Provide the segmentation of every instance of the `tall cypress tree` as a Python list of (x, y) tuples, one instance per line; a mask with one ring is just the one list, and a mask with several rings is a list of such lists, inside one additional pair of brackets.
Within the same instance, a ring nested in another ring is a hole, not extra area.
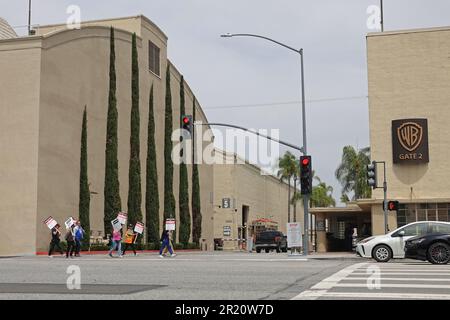
[[(200, 188), (199, 175), (198, 166), (194, 160), (192, 174), (192, 202), (191, 204), (192, 208), (192, 212), (193, 228), (192, 226), (193, 242), (199, 245), (202, 232), (202, 216), (201, 211)], [(193, 120), (195, 123), (196, 117), (196, 100), (194, 96), (193, 111)], [(195, 134), (192, 135), (193, 149), (193, 157), (195, 160)], [(203, 146), (196, 146), (201, 148)]]
[(132, 82), (131, 86), (132, 92), (131, 121), (130, 128), (131, 128), (130, 143), (129, 179), (129, 186), (127, 208), (128, 206), (128, 222), (134, 224), (138, 221), (142, 221), (141, 203), (142, 199), (141, 192), (141, 184), (140, 147), (140, 126), (139, 103), (139, 75), (138, 56), (136, 38), (135, 32), (132, 37)]
[(146, 180), (146, 214), (147, 236), (147, 243), (159, 243), (160, 236), (159, 223), (159, 196), (158, 181), (157, 166), (155, 142), (155, 133), (154, 110), (154, 89), (152, 84), (150, 92), (149, 105), (148, 137), (147, 145)]
[(118, 116), (116, 94), (116, 81), (115, 58), (115, 48), (114, 29), (111, 27), (110, 46), (110, 64), (109, 79), (110, 77), (108, 106), (107, 125), (105, 157), (105, 172), (104, 195), (104, 224), (105, 234), (111, 234), (112, 230), (111, 220), (113, 220), (121, 209), (120, 188), (118, 174), (118, 158), (117, 154), (118, 144), (118, 138), (117, 134), (118, 126)]
[[(185, 161), (182, 161), (179, 167), (179, 213), (180, 217), (179, 234), (179, 238), (180, 242), (186, 244), (189, 242), (191, 227), (191, 219), (189, 209), (189, 197), (188, 176), (187, 167)], [(185, 77), (181, 76), (180, 91), (180, 120), (179, 122), (181, 128), (182, 126), (182, 118), (185, 113), (185, 97), (184, 82), (184, 78)], [(182, 141), (183, 145), (182, 153), (186, 151), (184, 149), (186, 145), (184, 140)], [(179, 138), (183, 140), (183, 136)], [(183, 157), (183, 154), (180, 155)]]
[(175, 198), (173, 192), (173, 162), (171, 156), (173, 146), (172, 143), (171, 137), (173, 129), (173, 121), (172, 102), (170, 82), (170, 65), (168, 63), (166, 73), (166, 86), (165, 109), (165, 126), (164, 149), (165, 170), (164, 171), (164, 220), (167, 218), (175, 218)]
[(86, 231), (88, 236), (84, 238), (83, 242), (89, 245), (90, 235), (90, 194), (88, 178), (88, 168), (87, 145), (87, 108), (85, 107), (83, 114), (82, 126), (81, 141), (80, 166), (80, 176), (79, 183), (80, 181), (79, 198), (79, 217), (81, 224)]

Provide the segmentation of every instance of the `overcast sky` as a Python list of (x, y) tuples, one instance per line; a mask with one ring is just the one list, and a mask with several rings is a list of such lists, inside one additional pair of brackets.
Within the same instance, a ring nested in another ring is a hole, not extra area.
[[(280, 138), (301, 146), (301, 103), (285, 104), (289, 102), (300, 101), (300, 68), (298, 54), (260, 39), (248, 38), (236, 38), (224, 39), (218, 36), (224, 33), (252, 33), (267, 36), (296, 48), (304, 48), (307, 115), (308, 152), (313, 156), (313, 166), (320, 178), (335, 187), (334, 195), (337, 200), (340, 196), (340, 187), (334, 176), (334, 172), (340, 161), (342, 149), (346, 144), (361, 148), (369, 145), (366, 56), (365, 34), (372, 31), (367, 28), (367, 8), (371, 5), (380, 5), (378, 0), (194, 0), (69, 0), (33, 0), (33, 24), (45, 24), (66, 22), (68, 16), (65, 9), (72, 4), (80, 6), (83, 20), (90, 20), (144, 14), (159, 26), (169, 36), (169, 58), (183, 74), (203, 107), (210, 122), (226, 122), (251, 128), (280, 129)], [(385, 31), (450, 25), (450, 0), (384, 0)], [(14, 26), (26, 26), (28, 0), (0, 0), (0, 15)], [(23, 34), (24, 28), (15, 30)]]

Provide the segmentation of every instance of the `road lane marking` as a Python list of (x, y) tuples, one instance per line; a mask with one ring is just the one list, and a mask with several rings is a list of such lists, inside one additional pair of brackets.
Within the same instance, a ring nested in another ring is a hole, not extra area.
[[(403, 275), (407, 276), (412, 275), (423, 275), (421, 276), (427, 275), (431, 275), (429, 276), (435, 275), (450, 276), (450, 274), (449, 272), (443, 273), (445, 272), (409, 272), (406, 274), (403, 272), (380, 272), (381, 275)], [(368, 273), (362, 272), (354, 272), (353, 275), (365, 275)]]
[[(424, 282), (429, 281), (434, 282), (432, 281), (445, 282), (450, 282), (450, 279), (436, 278), (399, 278), (385, 277), (381, 276), (381, 281), (387, 281), (385, 280), (394, 281), (420, 281)], [(368, 280), (369, 277), (348, 277), (340, 281), (357, 280), (364, 280), (364, 281)]]
[(314, 300), (320, 298), (327, 297), (334, 298), (351, 298), (374, 299), (404, 299), (427, 300), (450, 300), (450, 294), (433, 294), (411, 293), (389, 293), (375, 292), (371, 293), (361, 292), (327, 292), (326, 290), (320, 291), (313, 291), (307, 290), (297, 296), (292, 300)]
[[(382, 283), (381, 286), (383, 288), (411, 288), (442, 289), (450, 289), (450, 285), (445, 285), (423, 284), (402, 284), (386, 283)], [(365, 282), (364, 284), (360, 283), (338, 283), (334, 285), (334, 288), (338, 287), (355, 288), (367, 288), (367, 284)]]
[(341, 280), (345, 278), (350, 274), (356, 269), (359, 268), (364, 265), (367, 265), (367, 263), (359, 263), (347, 267), (341, 270), (329, 277), (323, 280), (319, 283), (313, 286), (311, 289), (316, 290), (325, 290), (330, 289), (335, 285)]

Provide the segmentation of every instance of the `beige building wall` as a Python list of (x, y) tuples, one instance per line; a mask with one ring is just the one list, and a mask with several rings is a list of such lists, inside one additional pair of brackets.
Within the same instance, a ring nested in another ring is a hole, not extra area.
[[(232, 154), (226, 153), (220, 150), (216, 150), (216, 159), (217, 163), (214, 166), (214, 238), (225, 238), (238, 239), (238, 227), (242, 226), (242, 206), (249, 206), (248, 224), (257, 219), (262, 218), (268, 218), (278, 222), (278, 229), (286, 234), (286, 227), (288, 215), (288, 185), (272, 175), (262, 174), (261, 169), (256, 166), (246, 163)], [(303, 225), (304, 220), (302, 203), (298, 201), (296, 212), (297, 221)], [(232, 205), (230, 209), (221, 208), (223, 198), (230, 198)], [(231, 233), (230, 237), (224, 237), (223, 232), (223, 226), (231, 226)], [(291, 216), (292, 222), (294, 217), (293, 208), (291, 205)], [(235, 241), (234, 246), (238, 245)]]
[[(450, 155), (450, 77), (450, 62), (449, 58), (450, 46), (450, 27), (419, 30), (411, 30), (368, 34), (367, 39), (370, 131), (371, 153), (372, 160), (386, 161), (388, 190), (388, 199), (398, 200), (404, 203), (438, 202), (450, 196), (450, 180), (446, 176), (448, 172), (447, 166)], [(397, 119), (407, 119), (410, 118), (428, 118), (428, 139), (430, 160), (428, 164), (393, 164), (391, 121)], [(372, 206), (372, 225), (374, 234), (384, 234), (384, 219), (382, 209), (383, 190), (377, 188), (372, 197), (380, 200), (380, 205)], [(397, 225), (396, 212), (389, 212), (389, 229), (394, 230)], [(382, 166), (378, 174), (379, 185), (382, 184)]]
[[(20, 119), (24, 123), (3, 135), (5, 141), (18, 141), (27, 145), (15, 154), (11, 152), (10, 159), (0, 159), (5, 176), (14, 173), (18, 177), (17, 160), (27, 161), (33, 176), (29, 173), (15, 186), (0, 185), (11, 193), (10, 214), (16, 216), (18, 212), (26, 212), (20, 224), (32, 225), (27, 232), (30, 238), (17, 245), (17, 252), (33, 253), (47, 250), (51, 232), (41, 221), (51, 215), (61, 224), (70, 216), (78, 217), (79, 178), (81, 129), (83, 108), (87, 105), (88, 121), (88, 173), (91, 192), (90, 222), (93, 232), (103, 231), (105, 145), (109, 82), (110, 25), (122, 27), (127, 30), (115, 29), (117, 87), (119, 176), (122, 209), (127, 210), (131, 96), (131, 30), (139, 35), (137, 40), (140, 74), (140, 115), (142, 212), (145, 221), (145, 186), (148, 116), (150, 86), (154, 85), (155, 138), (156, 144), (161, 227), (164, 207), (164, 153), (165, 79), (167, 60), (167, 37), (145, 17), (140, 16), (131, 18), (90, 23), (79, 30), (67, 30), (65, 25), (42, 27), (35, 39), (37, 49), (33, 50), (27, 47), (23, 57), (12, 50), (4, 40), (0, 44), (0, 69), (2, 73), (0, 80), (8, 88), (16, 84), (17, 88), (8, 92), (1, 91), (8, 108), (1, 107), (0, 112), (19, 116), (19, 109), (11, 107), (19, 102), (23, 107)], [(209, 191), (213, 189), (213, 170), (211, 165), (199, 165), (203, 222), (203, 237), (212, 249), (212, 223), (210, 219), (212, 208)], [(179, 127), (180, 74), (171, 64), (171, 86), (174, 130)], [(156, 75), (148, 69), (148, 43), (149, 39), (160, 47), (161, 75)], [(176, 215), (178, 220), (178, 204), (179, 166), (174, 165), (174, 194), (176, 201)], [(186, 111), (192, 114), (193, 93), (185, 83)], [(30, 189), (35, 192), (28, 192), (30, 209), (23, 210), (23, 196), (18, 192)], [(206, 118), (197, 101), (197, 119), (207, 123)], [(188, 164), (189, 192), (191, 196), (192, 166)], [(14, 46), (20, 46), (22, 40), (14, 39)], [(212, 140), (213, 136), (209, 134), (203, 146)], [(8, 128), (15, 123), (10, 121), (1, 128)], [(30, 131), (30, 142), (26, 142), (25, 134)], [(27, 74), (26, 81), (17, 75)], [(8, 74), (9, 78), (3, 77), (3, 69)], [(6, 241), (7, 246), (11, 246), (12, 241)], [(2, 165), (8, 161), (11, 167)], [(7, 84), (7, 79), (15, 79)]]
[(10, 256), (15, 255), (34, 254), (36, 247), (36, 222), (37, 200), (38, 159), (39, 106), (41, 63), (41, 40), (37, 38), (18, 40), (3, 40), (0, 49), (0, 127), (2, 131), (0, 135), (0, 193), (1, 197), (0, 216), (0, 228), (2, 236), (0, 243), (0, 255)]
[[(368, 68), (370, 136), (372, 159), (387, 162), (388, 197), (399, 200), (418, 200), (426, 198), (448, 198), (450, 194), (450, 179), (446, 178), (448, 161), (450, 157), (450, 77), (450, 62), (449, 58), (450, 46), (450, 27), (422, 30), (410, 30), (402, 32), (390, 32), (371, 34), (367, 35)], [(407, 118), (428, 118), (429, 153), (430, 163), (417, 165), (393, 164), (391, 126), (391, 120)], [(374, 191), (374, 198), (383, 199), (382, 190)]]

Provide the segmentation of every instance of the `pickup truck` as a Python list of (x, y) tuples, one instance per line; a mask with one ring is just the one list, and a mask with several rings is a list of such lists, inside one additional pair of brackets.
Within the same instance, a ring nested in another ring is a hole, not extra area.
[(287, 253), (288, 248), (286, 235), (285, 237), (282, 232), (278, 231), (263, 231), (257, 235), (255, 243), (255, 249), (258, 254), (264, 249), (267, 253), (274, 249), (278, 253), (282, 251)]

